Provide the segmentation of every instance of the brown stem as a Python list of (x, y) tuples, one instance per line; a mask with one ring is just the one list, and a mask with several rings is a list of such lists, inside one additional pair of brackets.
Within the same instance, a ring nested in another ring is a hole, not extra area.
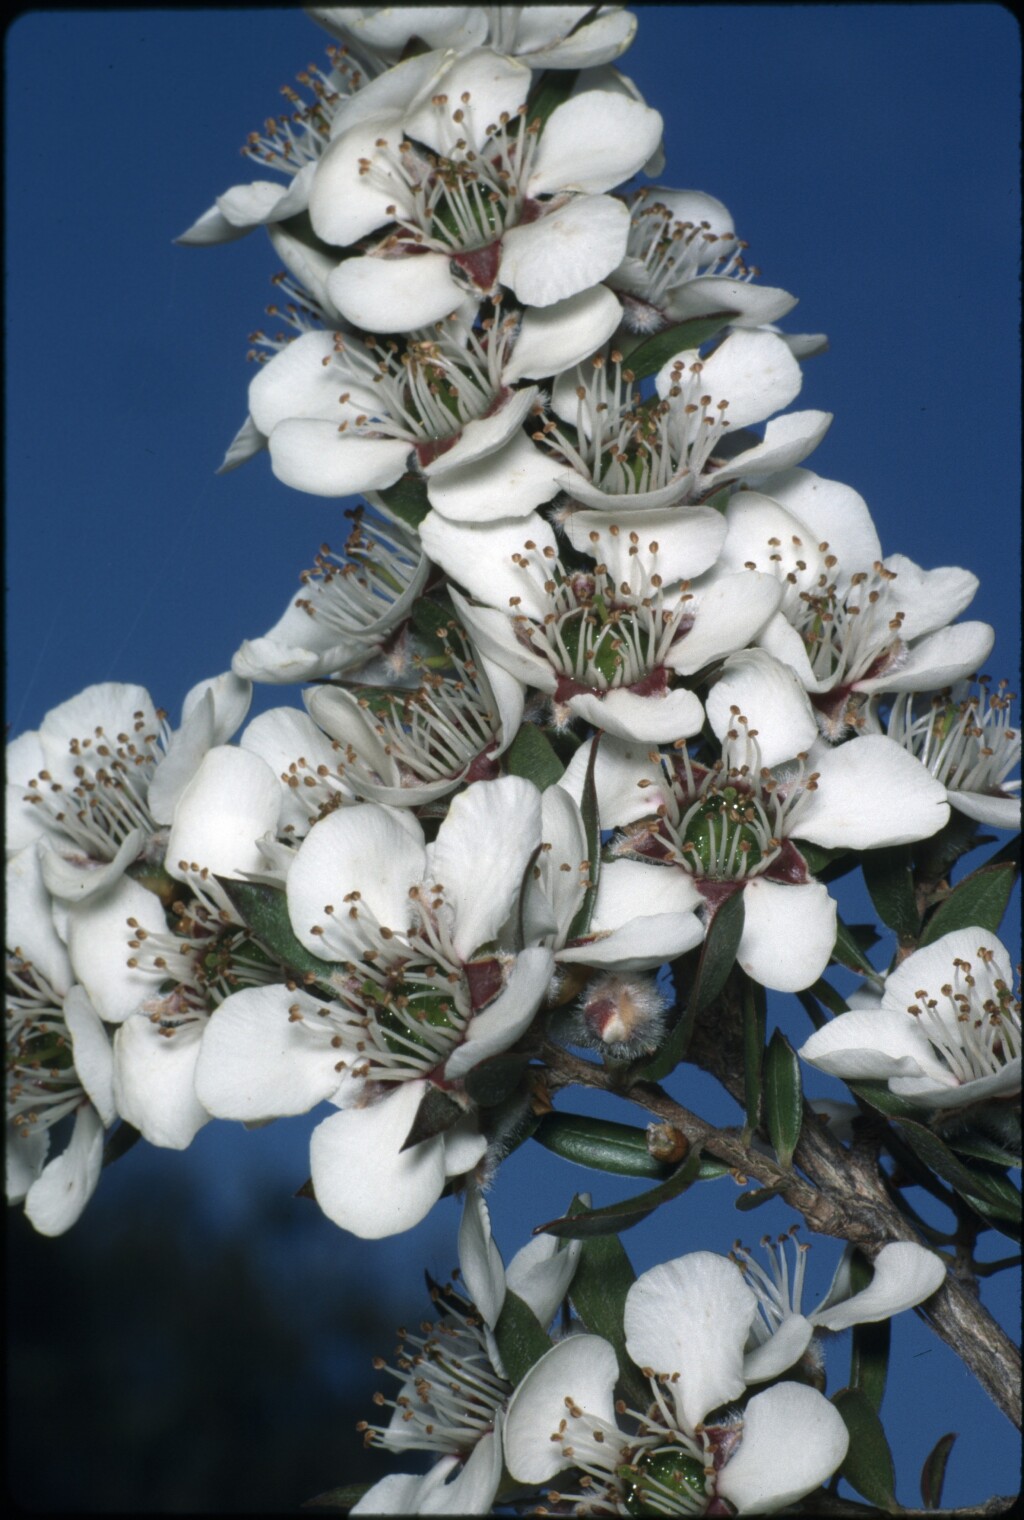
[[(745, 1144), (739, 1129), (717, 1129), (677, 1103), (656, 1084), (622, 1081), (620, 1077), (549, 1043), (544, 1049), (547, 1085), (554, 1091), (571, 1083), (615, 1091), (680, 1129), (692, 1145), (700, 1144), (705, 1152), (727, 1163), (736, 1175), (775, 1189), (787, 1204), (802, 1215), (810, 1229), (857, 1245), (870, 1260), (890, 1241), (923, 1243), (891, 1199), (877, 1164), (875, 1147), (841, 1146), (806, 1104), (803, 1130), (793, 1161), (803, 1176)], [(1020, 1352), (970, 1289), (949, 1272), (944, 1285), (917, 1312), (968, 1366), (992, 1399), (1017, 1428), (1021, 1426)], [(687, 1058), (714, 1074), (741, 1106), (743, 1102), (742, 1061), (738, 1051), (738, 1022), (724, 1005), (719, 1016), (698, 1021)]]

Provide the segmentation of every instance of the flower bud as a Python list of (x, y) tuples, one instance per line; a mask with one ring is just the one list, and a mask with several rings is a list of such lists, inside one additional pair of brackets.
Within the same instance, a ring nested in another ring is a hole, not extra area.
[(651, 977), (608, 974), (593, 982), (581, 1001), (578, 1036), (580, 1043), (601, 1050), (615, 1060), (630, 1060), (657, 1049), (664, 1035), (666, 1000)]

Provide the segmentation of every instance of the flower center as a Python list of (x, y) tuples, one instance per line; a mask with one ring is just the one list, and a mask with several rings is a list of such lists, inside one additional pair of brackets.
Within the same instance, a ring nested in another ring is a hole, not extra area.
[(979, 946), (977, 963), (958, 958), (953, 961), (953, 980), (942, 986), (937, 997), (922, 988), (915, 993), (917, 1001), (907, 1007), (936, 1051), (960, 1083), (992, 1075), (1021, 1054), (1021, 1001), (994, 970), (992, 952)]
[(682, 1447), (668, 1446), (644, 1452), (635, 1463), (621, 1466), (617, 1474), (625, 1483), (624, 1505), (629, 1515), (690, 1515), (703, 1513), (708, 1502), (703, 1462)]
[(1019, 781), (1004, 788), (1005, 777), (1020, 760), (1021, 737), (1019, 728), (1010, 727), (1012, 695), (1003, 683), (992, 693), (983, 677), (979, 683), (981, 690), (956, 703), (950, 690), (932, 699), (926, 712), (915, 715), (913, 693), (903, 693), (895, 697), (888, 724), (888, 735), (917, 757), (948, 789), (991, 795), (1004, 795), (1019, 787)]
[(550, 545), (541, 551), (531, 539), (512, 559), (541, 589), (550, 609), (537, 619), (519, 613), (520, 598), (510, 599), (518, 640), (546, 659), (559, 674), (576, 687), (601, 692), (614, 688), (634, 686), (664, 667), (672, 642), (689, 628), (689, 594), (683, 588), (671, 599), (665, 592), (656, 566), (658, 545), (652, 542), (646, 555), (640, 553), (637, 533), (630, 533), (636, 547), (630, 561), (630, 580), (616, 585), (606, 566), (598, 564), (588, 573), (568, 571)]

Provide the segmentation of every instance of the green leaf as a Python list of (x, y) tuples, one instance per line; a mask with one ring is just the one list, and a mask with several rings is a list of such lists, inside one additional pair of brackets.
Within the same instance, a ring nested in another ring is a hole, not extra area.
[(132, 1149), (141, 1138), (141, 1133), (126, 1121), (122, 1119), (104, 1144), (102, 1158), (102, 1166), (105, 1167), (112, 1164)]
[(296, 974), (297, 980), (316, 984), (330, 991), (336, 991), (335, 977), (344, 978), (347, 974), (345, 965), (320, 959), (305, 948), (294, 934), (289, 920), (286, 893), (269, 885), (218, 877), (218, 881), (255, 939), (286, 969)]
[(600, 824), (595, 781), (595, 765), (601, 734), (597, 733), (592, 741), (581, 800), (581, 810), (588, 855), (588, 883), (582, 902), (569, 928), (566, 942), (570, 943), (585, 937), (589, 931), (596, 901), (600, 868)]
[(592, 1236), (613, 1234), (633, 1226), (648, 1216), (659, 1207), (687, 1190), (697, 1178), (700, 1162), (700, 1150), (696, 1147), (690, 1155), (666, 1181), (642, 1194), (575, 1217), (568, 1215), (536, 1227), (532, 1234), (547, 1233), (560, 1238), (588, 1238)]
[(540, 74), (529, 95), (524, 121), (527, 125), (537, 121), (542, 128), (556, 108), (569, 99), (578, 77), (578, 70), (546, 70)]
[[(673, 1163), (656, 1160), (650, 1151), (645, 1130), (611, 1121), (573, 1113), (548, 1113), (539, 1120), (533, 1137), (553, 1153), (576, 1164), (615, 1175), (664, 1179), (671, 1175)], [(714, 1180), (729, 1172), (727, 1164), (710, 1157), (701, 1157), (696, 1180)]]
[(919, 1105), (912, 1104), (906, 1099), (891, 1092), (883, 1079), (847, 1083), (851, 1091), (879, 1112), (889, 1117), (920, 1116), (921, 1110)]
[(574, 1163), (616, 1175), (662, 1179), (671, 1174), (671, 1166), (656, 1160), (647, 1148), (646, 1131), (612, 1121), (569, 1113), (550, 1113), (543, 1116), (532, 1137), (555, 1154)]
[(799, 1058), (780, 1030), (776, 1029), (770, 1041), (765, 1061), (764, 1082), (764, 1110), (769, 1137), (782, 1167), (789, 1167), (800, 1136), (803, 1113), (803, 1100)]
[(321, 1508), (346, 1513), (368, 1492), (372, 1485), (367, 1483), (340, 1486), (326, 1491), (302, 1503), (301, 1508)]
[(838, 1015), (849, 1011), (848, 1006), (845, 1001), (835, 989), (823, 979), (819, 979), (808, 991), (834, 1015)]
[[(891, 1337), (891, 1320), (885, 1319), (880, 1321), (853, 1325), (852, 1330), (850, 1384), (861, 1391), (876, 1412), (880, 1411), (886, 1385)], [(854, 1253), (850, 1266), (851, 1286), (854, 1293), (860, 1292), (869, 1285), (873, 1274), (868, 1262), (858, 1253)]]
[(854, 933), (854, 929), (847, 925), (837, 915), (837, 931), (836, 942), (832, 952), (832, 960), (864, 975), (876, 982), (880, 980), (879, 974), (866, 957)]
[(957, 1433), (948, 1433), (939, 1438), (923, 1465), (920, 1478), (920, 1489), (923, 1505), (928, 1509), (936, 1509), (940, 1507), (947, 1463), (953, 1446), (957, 1437)]
[(736, 311), (722, 310), (702, 317), (694, 318), (674, 325), (640, 343), (626, 358), (625, 367), (632, 372), (638, 382), (659, 371), (665, 363), (679, 353), (699, 347), (713, 337), (737, 316)]
[(530, 780), (542, 791), (559, 780), (564, 773), (564, 768), (545, 733), (533, 723), (524, 722), (503, 757), (508, 774)]
[(750, 1135), (760, 1127), (762, 1114), (762, 1072), (765, 1054), (766, 1010), (767, 997), (764, 987), (748, 978), (744, 978), (742, 1004), (742, 1027), (745, 1105), (746, 1117), (745, 1132)]
[(734, 1207), (741, 1212), (750, 1212), (777, 1197), (780, 1191), (780, 1186), (773, 1185), (741, 1193), (735, 1198)]
[(983, 866), (964, 879), (943, 901), (929, 919), (920, 940), (921, 947), (931, 944), (944, 935), (959, 929), (978, 927), (996, 934), (1004, 915), (1016, 880), (1017, 870), (1011, 861), (992, 866)]
[(831, 1399), (847, 1427), (850, 1437), (849, 1450), (840, 1470), (841, 1474), (853, 1488), (871, 1503), (885, 1510), (894, 1508), (895, 1475), (892, 1456), (879, 1416), (864, 1392), (857, 1388), (845, 1388), (836, 1393)]
[(510, 1379), (516, 1386), (531, 1368), (551, 1347), (551, 1341), (529, 1306), (510, 1289), (506, 1293), (503, 1307), (494, 1331), (502, 1361)]
[[(626, 1296), (635, 1279), (635, 1273), (626, 1251), (617, 1235), (609, 1234), (584, 1240), (569, 1291), (571, 1303), (587, 1330), (606, 1339), (615, 1349), (625, 1398), (635, 1408), (644, 1409), (650, 1398), (650, 1389), (626, 1351), (623, 1323)], [(575, 1201), (569, 1211), (575, 1218), (588, 1211)]]
[(447, 605), (431, 596), (421, 596), (414, 601), (410, 609), (409, 616), (415, 630), (423, 636), (441, 641), (442, 636), (457, 619), (451, 606)]
[(921, 1123), (901, 1117), (897, 1122), (899, 1130), (922, 1161), (970, 1201), (977, 1199), (985, 1203), (991, 1211), (1003, 1218), (1019, 1222), (1021, 1218), (1021, 1195), (1008, 1178), (991, 1172), (969, 1167), (962, 1163), (938, 1136)]
[(867, 850), (862, 858), (862, 869), (865, 882), (873, 904), (881, 920), (903, 940), (915, 940), (920, 927), (920, 913), (917, 905), (910, 849), (906, 845), (889, 848)]
[(638, 1070), (637, 1078), (648, 1081), (659, 1081), (673, 1071), (686, 1054), (698, 1014), (711, 1005), (722, 989), (734, 963), (743, 929), (744, 913), (742, 891), (738, 891), (719, 906), (709, 924), (701, 950), (697, 970), (686, 1006), (660, 1049), (652, 1059)]
[(506, 1100), (517, 1087), (529, 1062), (529, 1056), (520, 1053), (500, 1052), (470, 1069), (463, 1080), (465, 1089), (469, 1097), (481, 1108), (493, 1108)]
[(973, 1130), (962, 1134), (947, 1136), (948, 1144), (957, 1154), (984, 1161), (993, 1166), (1005, 1168), (1018, 1168), (1022, 1165), (1019, 1151), (1015, 1153), (986, 1136)]
[(424, 477), (410, 472), (404, 475), (395, 485), (377, 493), (381, 501), (390, 512), (411, 527), (417, 529), (431, 508), (427, 493), (427, 483)]
[[(852, 852), (845, 848), (827, 848), (799, 840), (793, 840), (795, 845), (812, 875), (820, 878), (832, 864), (852, 855)], [(850, 865), (856, 865), (857, 857), (853, 856)]]
[(400, 1151), (405, 1151), (426, 1140), (449, 1131), (465, 1117), (466, 1109), (441, 1089), (428, 1084), (417, 1111)]
[(936, 882), (947, 876), (952, 866), (967, 853), (993, 837), (979, 834), (980, 824), (952, 808), (949, 821), (942, 829), (928, 839), (914, 843), (912, 848), (916, 872), (922, 880)]

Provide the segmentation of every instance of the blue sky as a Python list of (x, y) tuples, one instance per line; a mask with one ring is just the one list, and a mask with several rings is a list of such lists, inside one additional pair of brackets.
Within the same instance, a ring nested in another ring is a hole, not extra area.
[[(286, 491), (261, 458), (225, 478), (213, 473), (245, 412), (247, 333), (262, 324), (276, 262), (262, 234), (212, 251), (177, 247), (171, 241), (231, 183), (254, 177), (237, 149), (280, 106), (279, 88), (324, 51), (328, 37), (297, 10), (28, 12), (7, 33), (7, 720), (12, 734), (38, 725), (47, 709), (96, 680), (141, 681), (176, 720), (187, 688), (227, 667), (236, 645), (274, 622), (321, 541), (343, 538), (340, 505)], [(925, 566), (965, 565), (982, 579), (973, 611), (998, 629), (989, 672), (1017, 684), (1019, 620), (1018, 29), (1007, 9), (986, 5), (640, 7), (640, 34), (622, 66), (665, 119), (666, 185), (711, 191), (728, 205), (764, 279), (801, 297), (786, 328), (829, 333), (831, 352), (807, 363), (800, 405), (835, 412), (833, 428), (808, 464), (857, 488), (871, 506), (886, 552), (902, 552)], [(944, 1430), (960, 1430), (944, 1501), (967, 1505), (1016, 1486), (1017, 1445), (960, 1365), (912, 1315), (898, 1322), (886, 1414), (897, 1450), (900, 1499), (914, 1504), (921, 1460)], [(304, 1180), (306, 1122), (249, 1134), (211, 1125), (184, 1158), (139, 1151), (109, 1175), (79, 1229), (114, 1215), (121, 1192), (185, 1167), (227, 1228), (233, 1193), (210, 1174), (277, 1191)], [(698, 1245), (714, 1249), (792, 1222), (785, 1209), (738, 1217), (728, 1192), (707, 1193), (628, 1237), (639, 1267)], [(491, 1195), (498, 1237), (509, 1256), (535, 1221), (555, 1215), (590, 1175), (538, 1157), (533, 1149), (517, 1154)], [(455, 1208), (444, 1204), (413, 1238), (349, 1248), (396, 1289), (396, 1317), (418, 1312), (422, 1265), (443, 1276), (454, 1262)], [(985, 1287), (995, 1310), (1014, 1324), (1016, 1304), (1004, 1275)], [(816, 1243), (811, 1288), (827, 1286), (837, 1248)], [(703, 1081), (688, 1074), (677, 1083), (682, 1100), (701, 1110)], [(830, 1356), (830, 1387), (845, 1382), (846, 1346)], [(796, 1038), (802, 1016), (781, 1006), (772, 1013)], [(616, 1197), (616, 1184), (592, 1175), (596, 1202)]]

